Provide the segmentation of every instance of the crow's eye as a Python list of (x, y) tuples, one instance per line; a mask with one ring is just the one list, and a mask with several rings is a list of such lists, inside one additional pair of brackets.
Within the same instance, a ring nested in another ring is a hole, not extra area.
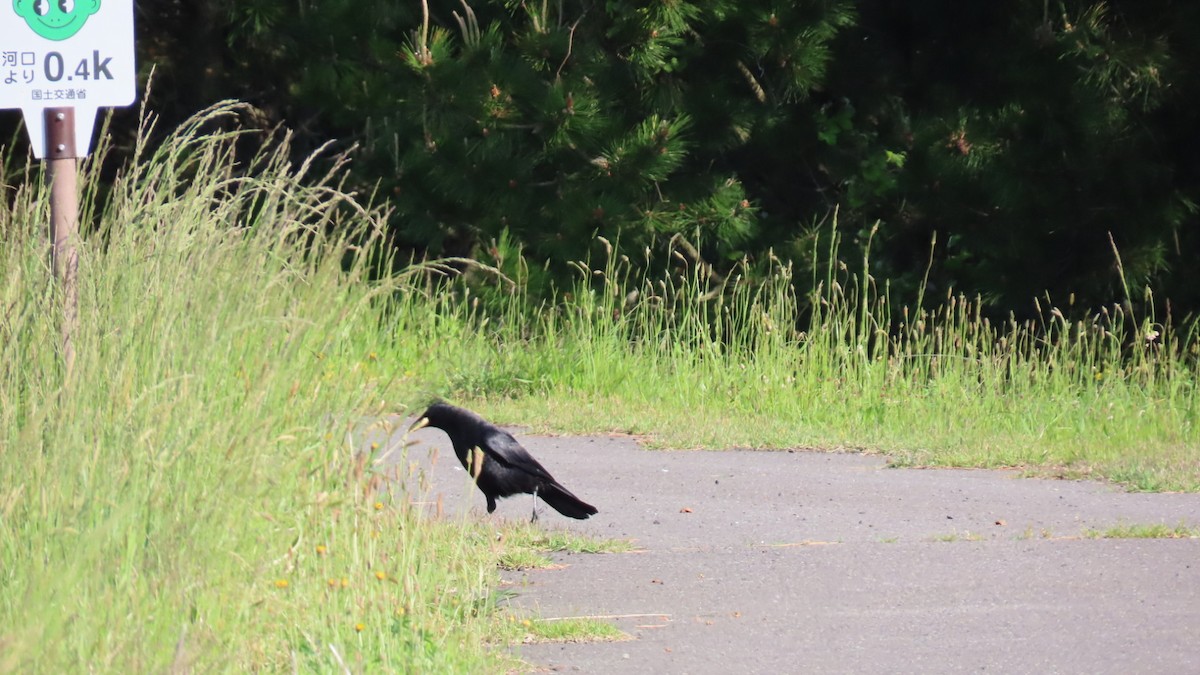
[(48, 0), (35, 0), (33, 7), (34, 12), (39, 16), (45, 16), (49, 10)]
[(59, 0), (58, 5), (61, 11), (65, 14), (70, 14), (73, 10), (75, 5), (74, 0)]

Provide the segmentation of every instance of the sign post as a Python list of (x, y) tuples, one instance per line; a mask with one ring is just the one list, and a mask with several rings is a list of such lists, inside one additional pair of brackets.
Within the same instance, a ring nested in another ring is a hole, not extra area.
[(77, 158), (89, 155), (96, 114), (100, 107), (127, 106), (136, 101), (136, 74), (133, 26), (133, 0), (11, 0), (0, 0), (0, 109), (21, 109), (35, 157), (45, 160), (45, 176), (50, 188), (50, 230), (52, 267), (63, 291), (64, 311), (62, 329), (63, 356), (68, 379), (75, 363), (73, 339), (78, 311), (77, 266), (78, 217)]

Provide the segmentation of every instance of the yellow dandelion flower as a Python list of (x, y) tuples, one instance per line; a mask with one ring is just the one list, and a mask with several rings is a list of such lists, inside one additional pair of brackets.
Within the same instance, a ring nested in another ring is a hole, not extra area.
[(368, 360), (372, 361), (376, 361), (377, 360), (377, 356), (376, 352), (373, 351), (368, 354)]
[(336, 588), (338, 585), (338, 579), (334, 578), (329, 578), (327, 584), (332, 588)]
[(378, 450), (380, 446), (378, 442), (372, 442), (371, 445), (371, 449), (374, 450)]
[(382, 502), (375, 502), (374, 505), (375, 510), (382, 510), (384, 506)]
[(528, 619), (525, 619), (520, 623), (527, 628), (531, 628), (532, 626), (532, 621)]
[(401, 606), (397, 608), (396, 612), (397, 616), (404, 616), (407, 612), (406, 608), (402, 606)]
[(350, 585), (350, 580), (347, 578), (343, 577), (340, 581), (340, 586), (344, 588), (349, 587)]
[(379, 580), (381, 581), (386, 579), (387, 577), (386, 573), (382, 571), (376, 571), (375, 573), (375, 577)]
[(327, 551), (326, 545), (317, 545), (315, 549), (318, 555), (324, 555)]
[(274, 585), (278, 588), (286, 588), (289, 583), (286, 579), (276, 579)]
[(356, 623), (354, 629), (355, 627), (356, 632), (361, 632), (366, 629), (365, 628), (365, 624), (361, 623)]

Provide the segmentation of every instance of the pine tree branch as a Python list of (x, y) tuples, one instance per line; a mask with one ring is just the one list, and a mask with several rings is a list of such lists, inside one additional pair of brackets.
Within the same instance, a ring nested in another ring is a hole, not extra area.
[(567, 52), (555, 73), (555, 80), (559, 82), (562, 69), (564, 68), (572, 53), (575, 30), (583, 19), (586, 14), (586, 8), (583, 12), (570, 27), (568, 37), (568, 45)]
[(748, 68), (740, 59), (736, 63), (738, 68), (745, 78), (753, 91), (757, 100), (761, 103), (767, 103), (765, 91), (761, 85)]

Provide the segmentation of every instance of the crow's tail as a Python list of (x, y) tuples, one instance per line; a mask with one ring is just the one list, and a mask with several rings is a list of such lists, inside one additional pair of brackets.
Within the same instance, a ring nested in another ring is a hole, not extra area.
[(537, 495), (562, 515), (577, 519), (585, 519), (599, 512), (596, 508), (582, 501), (565, 488), (555, 482), (548, 482), (542, 484), (538, 489)]

